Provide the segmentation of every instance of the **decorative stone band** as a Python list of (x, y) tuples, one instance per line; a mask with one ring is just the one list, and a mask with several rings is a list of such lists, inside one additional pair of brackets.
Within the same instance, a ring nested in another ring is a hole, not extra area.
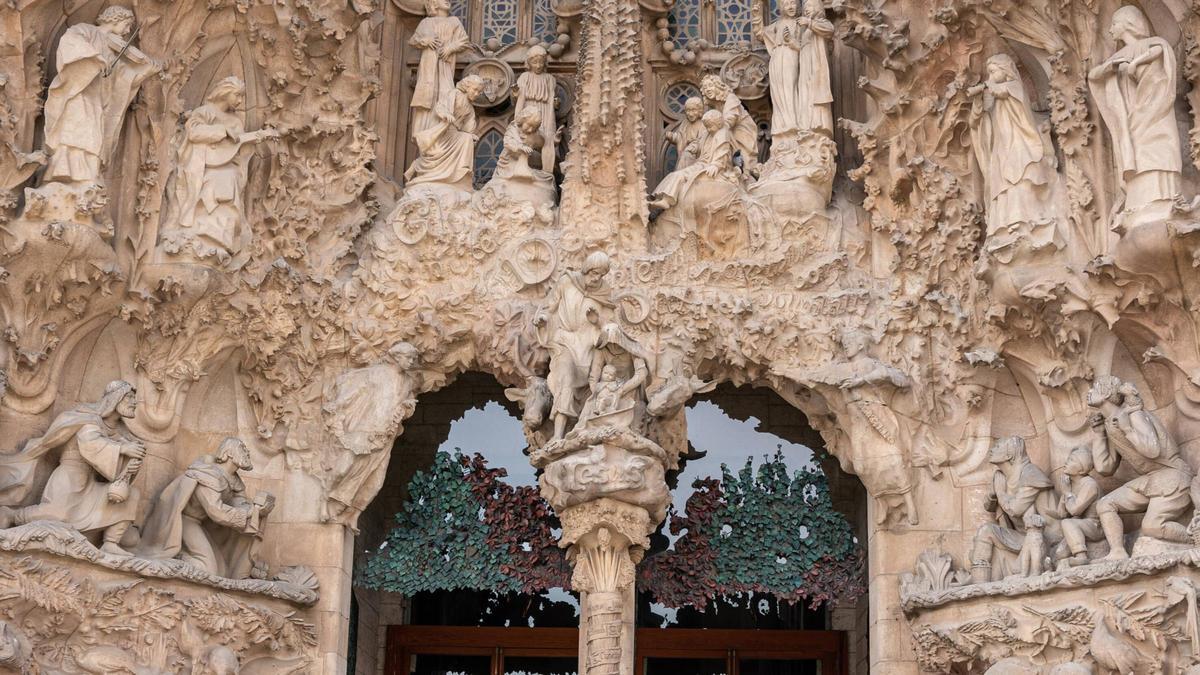
[(563, 530), (559, 543), (560, 547), (565, 548), (575, 544), (584, 536), (603, 526), (628, 539), (631, 548), (640, 548), (643, 552), (649, 548), (649, 533), (655, 528), (655, 523), (651, 521), (649, 513), (644, 509), (611, 499), (603, 498), (567, 509), (559, 514)]
[(980, 598), (1013, 597), (1059, 589), (1070, 589), (1095, 586), (1111, 582), (1118, 582), (1141, 576), (1153, 576), (1173, 568), (1200, 568), (1200, 547), (1136, 557), (1123, 561), (1099, 562), (1062, 571), (1047, 572), (1033, 577), (1015, 577), (1003, 580), (967, 585), (939, 590), (906, 594), (902, 588), (900, 596), (902, 610), (910, 616), (922, 610), (934, 609), (953, 603)]
[(598, 445), (607, 444), (621, 447), (630, 452), (654, 458), (663, 464), (664, 468), (678, 469), (677, 458), (672, 457), (658, 444), (624, 427), (616, 426), (604, 426), (597, 428), (574, 430), (563, 439), (549, 442), (542, 448), (532, 451), (530, 461), (536, 468), (544, 468), (556, 460)]
[(99, 550), (83, 535), (63, 524), (49, 521), (36, 521), (29, 524), (0, 531), (0, 551), (19, 553), (43, 552), (89, 563), (115, 571), (130, 573), (145, 577), (180, 580), (228, 591), (234, 591), (274, 598), (302, 606), (313, 606), (319, 598), (317, 578), (305, 567), (288, 567), (281, 569), (274, 580), (252, 579), (232, 579), (213, 575), (185, 562), (174, 559), (162, 560), (112, 555)]

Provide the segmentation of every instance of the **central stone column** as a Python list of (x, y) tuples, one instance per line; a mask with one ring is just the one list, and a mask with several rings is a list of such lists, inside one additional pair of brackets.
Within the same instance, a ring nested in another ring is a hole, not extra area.
[(610, 499), (604, 498), (565, 510), (561, 515), (564, 533), (561, 543), (570, 547), (568, 557), (574, 567), (572, 586), (581, 596), (581, 612), (578, 672), (584, 675), (630, 675), (634, 672), (635, 586), (635, 567), (648, 547), (648, 534), (653, 527), (647, 510)]
[(644, 246), (648, 217), (645, 174), (645, 120), (643, 79), (646, 61), (642, 43), (642, 15), (638, 0), (585, 0), (581, 14), (581, 38), (570, 148), (565, 162), (561, 218), (567, 238), (588, 247), (619, 242), (622, 249)]

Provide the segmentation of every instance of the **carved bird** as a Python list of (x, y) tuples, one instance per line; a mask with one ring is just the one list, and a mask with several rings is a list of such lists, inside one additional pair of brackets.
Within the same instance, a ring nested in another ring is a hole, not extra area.
[(1106, 619), (1098, 619), (1095, 624), (1090, 643), (1090, 653), (1097, 663), (1108, 671), (1122, 674), (1133, 673), (1141, 661), (1141, 654), (1137, 649), (1122, 637), (1111, 632), (1108, 627)]

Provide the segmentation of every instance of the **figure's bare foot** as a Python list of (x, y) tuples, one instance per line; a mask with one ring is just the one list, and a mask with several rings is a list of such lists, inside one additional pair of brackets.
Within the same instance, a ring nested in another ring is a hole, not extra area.
[(1101, 560), (1107, 562), (1119, 562), (1127, 560), (1130, 558), (1129, 554), (1123, 549), (1114, 549), (1106, 556)]
[(131, 557), (132, 553), (124, 549), (114, 542), (104, 542), (100, 548), (101, 551), (108, 554), (123, 557)]

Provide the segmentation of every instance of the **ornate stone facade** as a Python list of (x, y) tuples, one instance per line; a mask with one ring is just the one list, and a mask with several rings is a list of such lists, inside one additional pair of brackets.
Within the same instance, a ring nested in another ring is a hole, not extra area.
[(123, 7), (38, 0), (0, 6), (0, 361), (3, 374), (0, 563), (0, 664), (14, 672), (343, 672), (357, 517), (380, 489), (391, 445), (420, 396), (471, 370), (492, 374), (521, 405), (543, 493), (559, 513), (583, 603), (581, 673), (632, 673), (632, 574), (670, 499), (665, 478), (686, 451), (686, 401), (720, 382), (771, 388), (805, 415), (842, 466), (869, 492), (870, 662), (873, 672), (1185, 673), (1199, 667), (1200, 347), (1194, 301), (1200, 290), (1200, 7), (1192, 0), (858, 0), (753, 2), (743, 35), (678, 20), (690, 0), (557, 0), (546, 15), (482, 31), (477, 2), (188, 0)]

